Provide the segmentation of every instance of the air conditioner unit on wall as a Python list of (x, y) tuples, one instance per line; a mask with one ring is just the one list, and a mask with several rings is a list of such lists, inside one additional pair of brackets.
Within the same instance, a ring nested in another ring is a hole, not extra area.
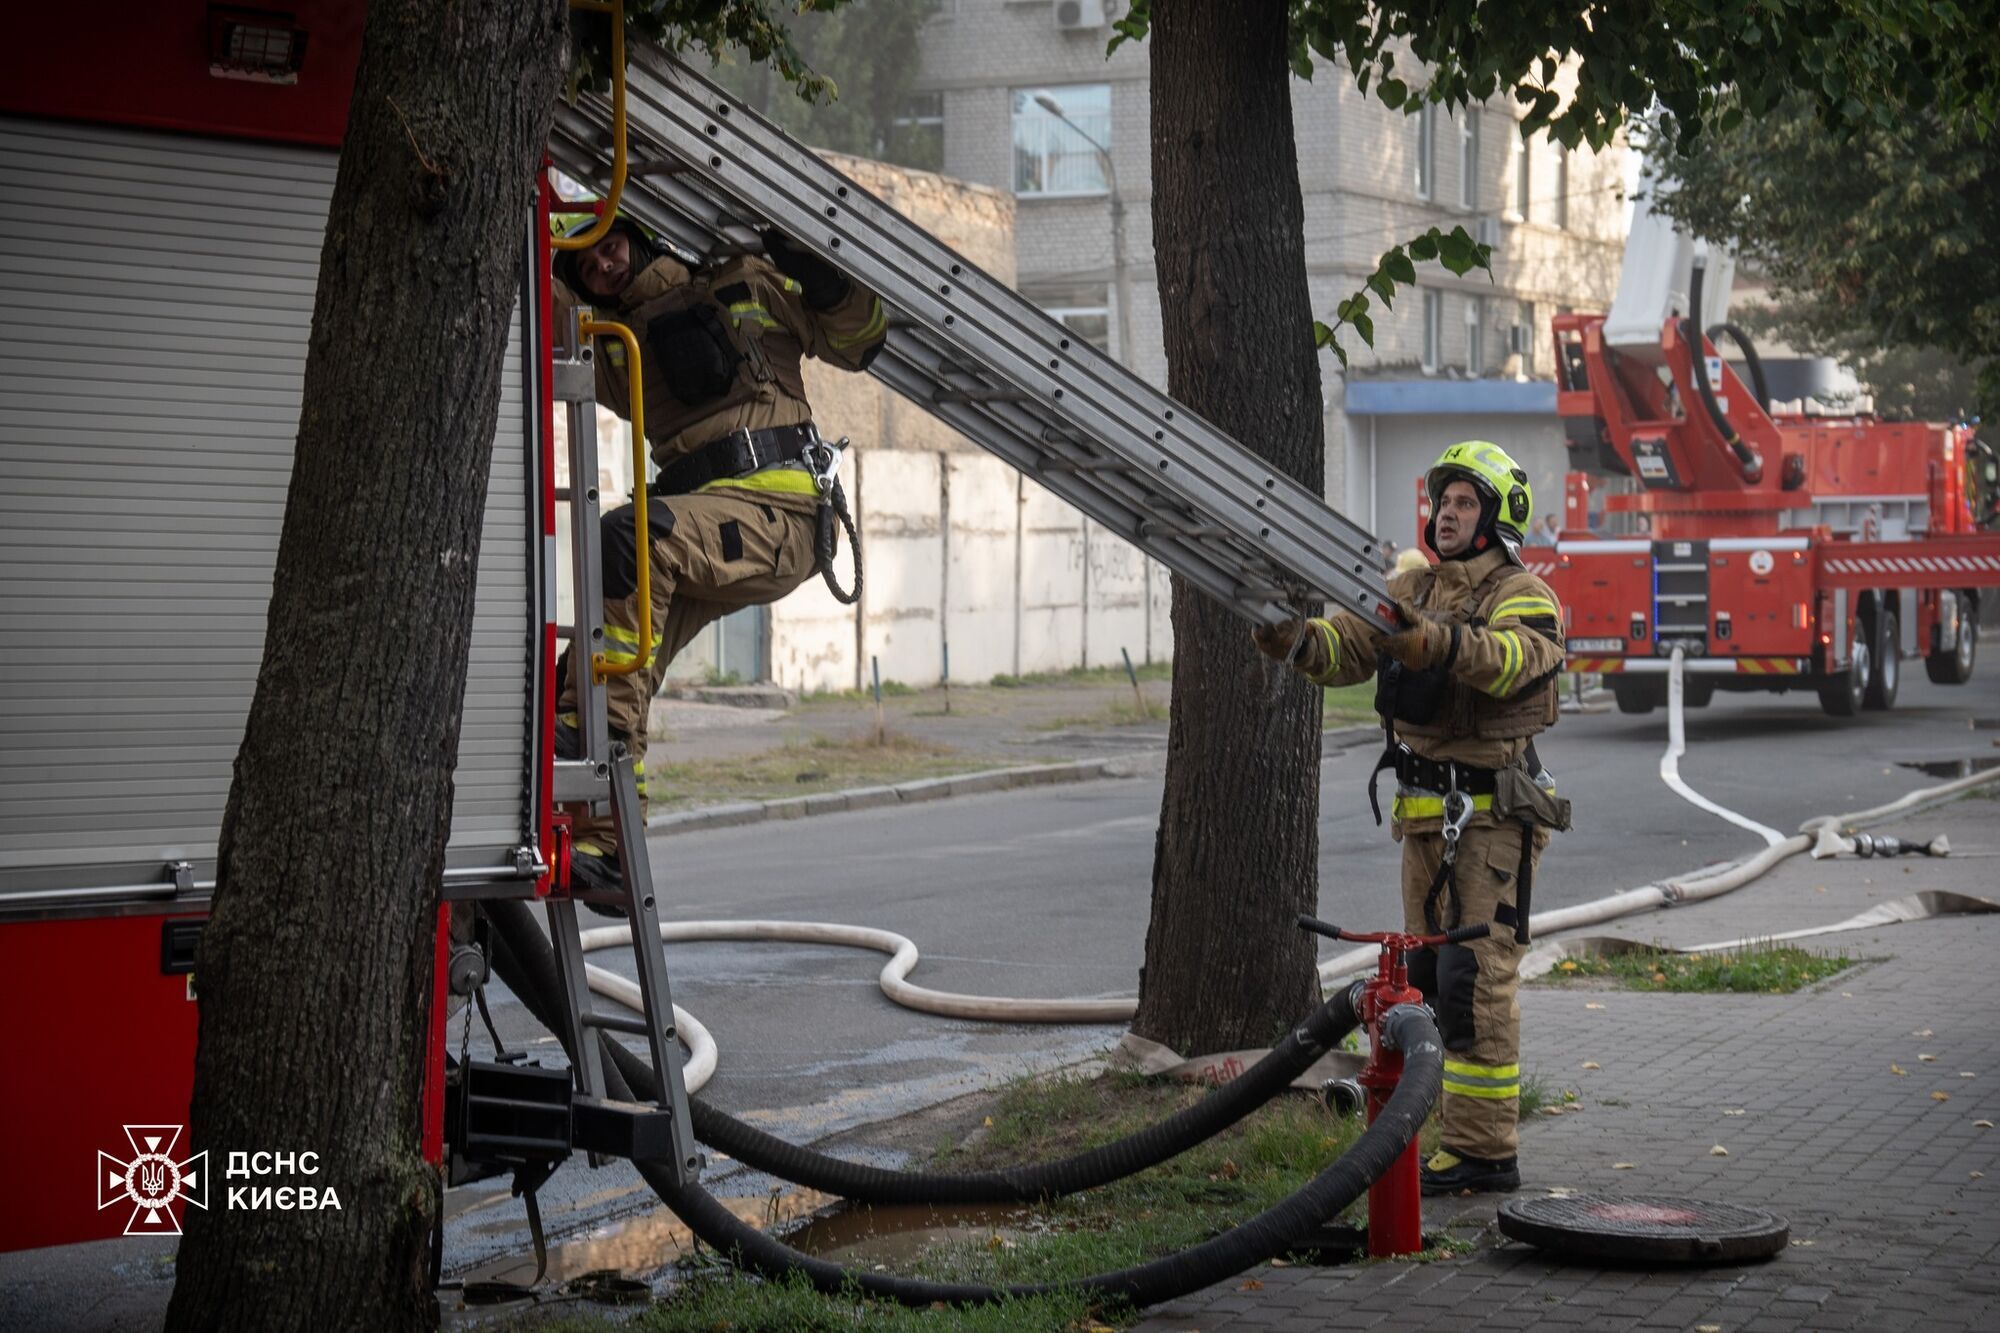
[(1109, 21), (1115, 0), (1055, 0), (1052, 9), (1053, 24), (1058, 31), (1073, 32), (1101, 30)]

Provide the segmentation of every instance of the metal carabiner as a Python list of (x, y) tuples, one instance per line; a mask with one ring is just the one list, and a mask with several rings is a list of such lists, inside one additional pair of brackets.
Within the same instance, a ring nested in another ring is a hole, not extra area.
[(1443, 859), (1446, 864), (1454, 864), (1460, 839), (1474, 813), (1474, 804), (1470, 797), (1456, 787), (1454, 773), (1451, 786), (1443, 798), (1444, 825), (1442, 831), (1444, 839)]
[(843, 436), (838, 442), (828, 442), (815, 434), (815, 439), (802, 451), (802, 458), (819, 494), (823, 497), (829, 496), (838, 481), (838, 470), (849, 439)]

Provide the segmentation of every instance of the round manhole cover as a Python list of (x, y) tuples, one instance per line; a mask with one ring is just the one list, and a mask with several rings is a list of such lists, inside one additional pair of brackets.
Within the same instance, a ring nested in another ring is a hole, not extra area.
[(1641, 1262), (1723, 1263), (1772, 1256), (1786, 1248), (1790, 1230), (1787, 1220), (1759, 1209), (1670, 1196), (1575, 1195), (1506, 1200), (1497, 1213), (1502, 1233), (1565, 1258)]

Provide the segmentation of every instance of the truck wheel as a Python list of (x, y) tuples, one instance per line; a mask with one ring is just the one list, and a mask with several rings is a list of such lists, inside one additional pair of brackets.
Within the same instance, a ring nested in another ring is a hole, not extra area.
[(1871, 653), (1865, 640), (1857, 637), (1852, 649), (1852, 655), (1849, 669), (1836, 675), (1823, 677), (1818, 684), (1818, 692), (1823, 712), (1834, 717), (1852, 717), (1861, 710), (1870, 674)]
[(1900, 658), (1899, 623), (1896, 610), (1884, 606), (1876, 613), (1873, 640), (1873, 659), (1864, 698), (1865, 707), (1876, 710), (1888, 710), (1895, 704), (1900, 682)]
[(1926, 654), (1925, 667), (1928, 679), (1934, 683), (1954, 685), (1967, 683), (1972, 674), (1976, 652), (1976, 621), (1969, 613), (1962, 619), (1957, 645), (1953, 650)]
[(1620, 676), (1612, 676), (1608, 682), (1619, 712), (1626, 714), (1641, 715), (1650, 713), (1663, 702), (1660, 692), (1652, 687), (1652, 682), (1646, 680), (1626, 679)]
[(1712, 701), (1716, 688), (1713, 679), (1703, 676), (1690, 676), (1683, 679), (1683, 694), (1684, 706), (1688, 708), (1706, 708)]

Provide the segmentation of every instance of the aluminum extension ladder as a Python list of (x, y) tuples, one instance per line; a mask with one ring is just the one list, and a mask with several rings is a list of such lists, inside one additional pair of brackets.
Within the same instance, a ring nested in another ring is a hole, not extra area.
[[(571, 626), (557, 628), (569, 645), (570, 673), (577, 680), (578, 758), (555, 761), (552, 797), (557, 804), (608, 801), (616, 823), (624, 888), (615, 895), (573, 887), (568, 896), (550, 896), (546, 906), (551, 942), (564, 990), (578, 1092), (589, 1098), (608, 1099), (599, 1030), (645, 1037), (671, 1153), (648, 1154), (687, 1184), (698, 1177), (701, 1165), (692, 1131), (682, 1060), (662, 945), (635, 764), (623, 746), (611, 743), (603, 689), (591, 667), (592, 656), (604, 647), (599, 476), (593, 365), (572, 311), (567, 329), (558, 331), (550, 392), (566, 411), (570, 485), (557, 491), (557, 502), (569, 505), (575, 607)], [(622, 909), (631, 928), (631, 943), (643, 1004), (643, 1016), (597, 1009), (588, 984), (578, 915), (580, 902)], [(605, 1155), (592, 1151), (591, 1165), (600, 1165)], [(661, 1148), (658, 1134), (647, 1138)]]
[[(891, 313), (889, 337), (870, 370), (901, 393), (1254, 623), (1281, 624), (1304, 602), (1330, 601), (1393, 629), (1393, 613), (1375, 539), (1243, 446), (1056, 322), (668, 54), (635, 44), (626, 73), (628, 173), (620, 207), (702, 261), (759, 249), (759, 225), (772, 225), (880, 295)], [(608, 101), (585, 95), (575, 107), (559, 108), (550, 144), (551, 158), (570, 177), (602, 188), (610, 173), (612, 112)]]

